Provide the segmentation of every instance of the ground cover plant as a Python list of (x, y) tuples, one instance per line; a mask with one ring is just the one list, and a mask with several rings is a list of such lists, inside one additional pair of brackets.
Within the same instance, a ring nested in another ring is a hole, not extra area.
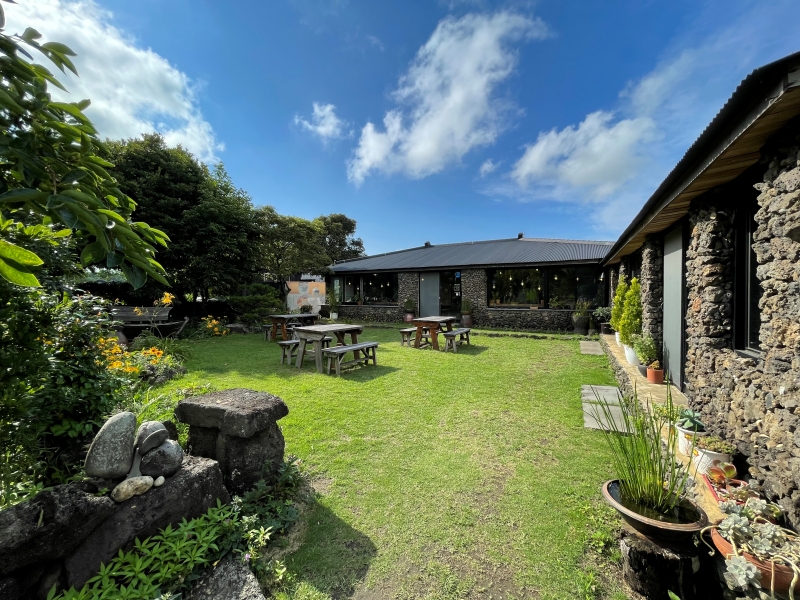
[(300, 457), (319, 497), (304, 519), (304, 535), (285, 549), (285, 580), (272, 591), (282, 599), (369, 598), (573, 598), (622, 597), (614, 577), (615, 518), (600, 501), (599, 486), (611, 475), (610, 456), (599, 432), (583, 429), (580, 384), (614, 384), (605, 357), (580, 355), (577, 340), (559, 336), (542, 339), (474, 335), (472, 346), (462, 346), (458, 354), (401, 348), (396, 328), (366, 328), (361, 339), (379, 341), (378, 366), (353, 369), (340, 378), (315, 373), (312, 360), (302, 369), (279, 365), (279, 348), (258, 334), (217, 337), (192, 342), (187, 375), (165, 387), (165, 391), (208, 384), (218, 389), (243, 387), (275, 393), (287, 402), (291, 413), (280, 422), (289, 452)]

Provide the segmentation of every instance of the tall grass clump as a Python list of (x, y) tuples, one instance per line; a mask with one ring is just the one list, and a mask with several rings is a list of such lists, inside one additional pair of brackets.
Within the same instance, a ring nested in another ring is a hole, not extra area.
[[(625, 500), (650, 508), (662, 514), (669, 514), (684, 498), (686, 482), (689, 474), (677, 458), (677, 430), (671, 426), (668, 415), (673, 414), (675, 410), (670, 389), (668, 384), (667, 400), (663, 410), (651, 411), (640, 402), (636, 390), (630, 399), (620, 398), (621, 418), (616, 417), (612, 409), (613, 405), (596, 394), (597, 402), (593, 407), (592, 414), (603, 430), (612, 455), (612, 465), (619, 482), (621, 497)], [(667, 427), (667, 439), (662, 443), (661, 431)]]

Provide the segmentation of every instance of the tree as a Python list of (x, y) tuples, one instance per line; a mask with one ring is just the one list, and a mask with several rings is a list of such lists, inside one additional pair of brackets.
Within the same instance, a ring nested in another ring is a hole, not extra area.
[(355, 237), (356, 221), (347, 217), (346, 215), (337, 213), (318, 217), (315, 221), (320, 232), (320, 242), (324, 251), (330, 260), (328, 265), (364, 256), (365, 252), (362, 240)]
[[(320, 244), (320, 230), (317, 223), (297, 217), (279, 215), (272, 206), (265, 206), (257, 209), (259, 226), (261, 227), (261, 238), (259, 246), (259, 259), (267, 273), (282, 284), (286, 282), (291, 275), (306, 272), (318, 272), (329, 264), (330, 260)], [(281, 296), (285, 296), (285, 284), (281, 286)]]
[(630, 286), (625, 294), (623, 311), (619, 323), (620, 341), (624, 344), (629, 346), (632, 345), (634, 336), (642, 334), (642, 316), (643, 310), (641, 300), (641, 287), (637, 278), (631, 278)]
[(63, 72), (65, 67), (78, 74), (70, 58), (76, 55), (66, 46), (56, 42), (40, 43), (41, 34), (29, 27), (22, 35), (8, 35), (3, 30), (5, 23), (0, 5), (0, 173), (0, 274), (5, 280), (21, 286), (40, 286), (35, 274), (43, 262), (35, 248), (36, 243), (52, 241), (58, 236), (73, 235), (81, 251), (80, 260), (84, 266), (102, 262), (111, 267), (120, 267), (133, 287), (141, 287), (149, 276), (166, 285), (163, 268), (154, 258), (156, 245), (166, 246), (168, 236), (143, 222), (135, 222), (130, 219), (136, 204), (121, 191), (107, 169), (114, 166), (103, 158), (108, 152), (97, 136), (97, 132), (83, 111), (90, 105), (88, 100), (72, 103), (53, 102), (47, 84), (65, 89), (45, 67), (35, 63), (23, 45), (40, 52)]

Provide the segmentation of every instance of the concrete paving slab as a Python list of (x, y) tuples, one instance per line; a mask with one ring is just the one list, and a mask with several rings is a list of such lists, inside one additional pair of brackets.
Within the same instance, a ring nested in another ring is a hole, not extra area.
[(580, 353), (586, 355), (604, 355), (603, 350), (599, 342), (595, 341), (588, 341), (584, 340), (579, 342), (580, 346)]
[(620, 401), (619, 388), (614, 386), (583, 385), (581, 388), (581, 400), (585, 403), (598, 403), (598, 397), (610, 404), (619, 405)]

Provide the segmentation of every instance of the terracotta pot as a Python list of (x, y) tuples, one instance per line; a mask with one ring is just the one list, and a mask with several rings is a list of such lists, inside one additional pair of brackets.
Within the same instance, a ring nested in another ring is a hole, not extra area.
[(404, 314), (404, 322), (409, 323), (413, 322), (414, 316), (415, 318), (415, 313), (413, 312), (405, 311)]
[(699, 532), (708, 525), (708, 519), (704, 510), (687, 498), (680, 503), (689, 512), (696, 517), (692, 522), (676, 523), (650, 518), (640, 514), (624, 506), (619, 500), (619, 480), (611, 480), (603, 484), (602, 493), (606, 502), (619, 512), (623, 519), (636, 530), (647, 536), (667, 540), (684, 540)]
[[(793, 577), (793, 571), (790, 566), (763, 562), (754, 556), (747, 553), (740, 553), (747, 561), (755, 566), (761, 574), (761, 588), (766, 591), (770, 590), (772, 586), (772, 582), (773, 566), (775, 576), (774, 589), (777, 594), (788, 595), (789, 590)], [(726, 540), (722, 536), (716, 529), (711, 529), (711, 535), (713, 544), (722, 555), (723, 557), (727, 558), (733, 555), (732, 545)], [(795, 594), (800, 590), (800, 581), (794, 586)]]
[[(707, 474), (701, 477), (712, 494), (717, 503), (727, 500), (723, 497), (720, 497), (717, 491), (717, 489), (711, 481)], [(729, 480), (729, 486), (735, 489), (747, 485), (745, 481), (734, 479)], [(745, 504), (745, 502), (736, 500), (736, 504), (743, 505)]]
[(647, 370), (647, 378), (650, 383), (659, 384), (663, 384), (664, 380), (664, 373), (663, 369), (655, 369), (648, 367)]

